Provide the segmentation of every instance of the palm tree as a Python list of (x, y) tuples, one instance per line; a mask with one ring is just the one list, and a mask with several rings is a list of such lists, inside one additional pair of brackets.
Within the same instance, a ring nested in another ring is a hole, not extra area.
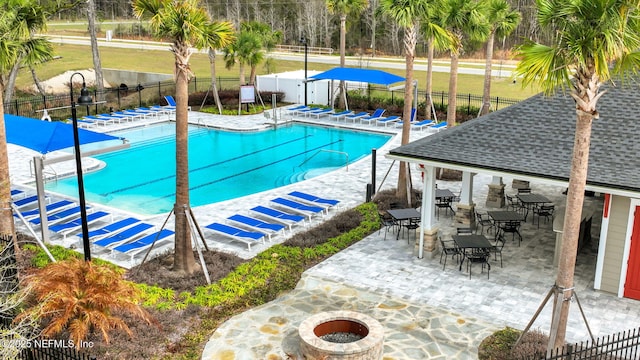
[(636, 72), (640, 66), (640, 37), (639, 5), (637, 0), (538, 0), (538, 21), (542, 27), (550, 27), (556, 30), (556, 38), (550, 46), (528, 41), (518, 49), (517, 56), (522, 59), (515, 72), (522, 77), (523, 86), (539, 84), (547, 94), (568, 89), (575, 102), (576, 122), (573, 152), (566, 203), (562, 236), (562, 244), (556, 282), (554, 287), (556, 299), (562, 297), (561, 305), (554, 308), (552, 326), (549, 349), (558, 348), (564, 344), (570, 304), (573, 294), (575, 266), (579, 232), (586, 182), (592, 122), (599, 117), (597, 102), (606, 92), (599, 90), (602, 84), (611, 80), (613, 75), (623, 76), (632, 71)]
[[(381, 0), (381, 7), (382, 11), (404, 29), (405, 76), (405, 85), (403, 115), (403, 124), (401, 140), (402, 145), (409, 143), (410, 129), (410, 123), (412, 110), (413, 96), (413, 69), (415, 54), (415, 48), (417, 40), (418, 24), (419, 20), (424, 17), (428, 10), (428, 2), (425, 0)], [(407, 198), (407, 170), (405, 162), (401, 162), (398, 179), (397, 192), (397, 196), (403, 199)]]
[(260, 39), (263, 51), (255, 54), (250, 61), (251, 70), (250, 75), (250, 83), (255, 85), (255, 79), (258, 65), (264, 61), (266, 57), (264, 53), (272, 51), (275, 47), (282, 39), (282, 31), (274, 31), (268, 24), (255, 21), (241, 23), (241, 31), (249, 32), (255, 35)]
[[(340, 24), (340, 67), (345, 67), (346, 37), (346, 19), (349, 14), (359, 15), (368, 7), (368, 0), (326, 0), (327, 8), (331, 14), (336, 14), (339, 16)], [(339, 108), (344, 108), (345, 106), (344, 102), (345, 82), (340, 80), (339, 89)]]
[(208, 51), (208, 56), (210, 61), (211, 81), (211, 87), (215, 103), (220, 114), (222, 113), (222, 105), (219, 96), (217, 85), (215, 64), (216, 56), (216, 50), (223, 48), (223, 40), (233, 37), (233, 28), (227, 25), (230, 23), (222, 22), (210, 23), (210, 29), (206, 32), (212, 37), (210, 40), (211, 46)]
[[(11, 0), (0, 6), (1, 13), (0, 18), (0, 93), (4, 92), (6, 74), (19, 62), (26, 64), (35, 64), (50, 60), (53, 53), (51, 45), (46, 39), (32, 36), (32, 29), (24, 20), (23, 14), (39, 8), (38, 1), (22, 0)], [(13, 235), (15, 231), (11, 205), (9, 166), (4, 118), (4, 104), (0, 95), (0, 204), (0, 234)]]
[(450, 51), (451, 62), (450, 69), (450, 76), (448, 96), (447, 119), (448, 128), (456, 124), (456, 107), (458, 64), (459, 56), (464, 50), (463, 44), (466, 39), (473, 40), (483, 40), (489, 35), (489, 26), (484, 15), (483, 2), (464, 0), (444, 0), (442, 18), (442, 25), (451, 33), (453, 44)]
[[(22, 27), (21, 31), (28, 32), (33, 36), (36, 33), (46, 29), (46, 10), (41, 6), (28, 7), (19, 5), (22, 2), (13, 2), (17, 4), (15, 15), (16, 23), (15, 25)], [(4, 85), (4, 94), (3, 94), (5, 103), (11, 102), (15, 89), (15, 84), (19, 70), (26, 65), (21, 59), (26, 55), (23, 53), (20, 58), (16, 61), (11, 69)]]
[(452, 44), (452, 36), (438, 24), (441, 19), (440, 11), (442, 7), (442, 0), (429, 2), (427, 14), (421, 20), (421, 32), (427, 39), (427, 56), (426, 93), (425, 112), (427, 120), (433, 117), (432, 111), (433, 105), (431, 96), (433, 83), (432, 80), (434, 53), (435, 49), (442, 50), (449, 48)]
[[(150, 18), (150, 24), (153, 34), (157, 37), (172, 40), (171, 50), (174, 54), (175, 60), (174, 76), (176, 83), (176, 199), (174, 206), (175, 226), (175, 240), (174, 271), (183, 272), (190, 274), (194, 272), (196, 268), (191, 240), (189, 224), (187, 216), (190, 207), (189, 192), (188, 141), (188, 84), (191, 73), (189, 66), (189, 60), (192, 53), (191, 48), (210, 48), (214, 46), (225, 45), (231, 40), (228, 32), (220, 32), (215, 36), (207, 31), (215, 29), (204, 7), (196, 0), (175, 1), (171, 0), (134, 0), (132, 4), (135, 16), (139, 18)], [(218, 43), (210, 42), (216, 37), (220, 39)], [(228, 23), (222, 27), (232, 27)]]
[(104, 83), (101, 61), (97, 39), (96, 16), (96, 8), (94, 0), (87, 0), (87, 11), (88, 25), (92, 54), (92, 58), (94, 66), (95, 79), (95, 83), (97, 91), (97, 101), (103, 101)]
[(236, 63), (239, 65), (239, 71), (240, 85), (246, 85), (245, 74), (245, 65), (253, 66), (253, 64), (259, 63), (263, 58), (262, 46), (260, 37), (256, 34), (246, 31), (240, 31), (233, 43), (231, 43), (223, 49), (224, 54), (225, 66), (227, 69), (231, 69)]
[(491, 68), (493, 56), (493, 52), (495, 36), (505, 37), (515, 30), (521, 20), (521, 16), (519, 12), (511, 9), (509, 3), (505, 0), (487, 0), (486, 16), (491, 27), (486, 47), (485, 80), (484, 78), (483, 98), (482, 107), (480, 111), (480, 115), (485, 115), (489, 113), (490, 109)]

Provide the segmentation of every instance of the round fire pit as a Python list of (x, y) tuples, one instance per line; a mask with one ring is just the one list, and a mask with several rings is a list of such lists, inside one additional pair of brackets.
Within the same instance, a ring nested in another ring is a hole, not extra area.
[(301, 323), (298, 330), (301, 341), (301, 350), (306, 359), (322, 359), (333, 360), (344, 359), (355, 360), (360, 359), (365, 360), (377, 360), (382, 359), (384, 334), (382, 325), (376, 320), (366, 315), (351, 311), (333, 311), (318, 313), (308, 318)]

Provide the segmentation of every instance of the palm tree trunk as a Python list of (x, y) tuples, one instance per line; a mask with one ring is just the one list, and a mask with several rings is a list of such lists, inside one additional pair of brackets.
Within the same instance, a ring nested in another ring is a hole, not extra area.
[(245, 76), (244, 63), (240, 62), (239, 67), (239, 73), (240, 85), (246, 85), (246, 80)]
[(190, 206), (189, 193), (188, 139), (188, 63), (179, 63), (180, 54), (183, 54), (183, 59), (188, 59), (188, 47), (184, 44), (173, 45), (177, 48), (176, 55), (176, 201), (174, 206), (175, 226), (175, 240), (174, 271), (183, 272), (189, 274), (193, 273), (196, 268), (192, 245), (190, 228), (187, 215)]
[(458, 55), (457, 51), (453, 51), (451, 54), (450, 77), (448, 98), (447, 117), (447, 127), (451, 127), (456, 125), (457, 89), (458, 62)]
[(486, 51), (485, 74), (484, 81), (483, 94), (482, 107), (480, 111), (480, 116), (485, 115), (489, 113), (490, 109), (490, 100), (491, 74), (491, 69), (493, 54), (495, 31), (492, 31), (488, 39), (486, 46)]
[(558, 295), (563, 297), (562, 305), (554, 312), (553, 316), (559, 316), (558, 326), (556, 338), (549, 341), (557, 348), (563, 346), (565, 341), (570, 303), (573, 293), (575, 265), (577, 256), (578, 242), (588, 167), (589, 150), (593, 115), (578, 109), (573, 152), (564, 219), (561, 250), (556, 283), (560, 290), (566, 290)]
[(46, 94), (45, 88), (42, 85), (42, 84), (37, 75), (34, 67), (33, 66), (29, 66), (30, 71), (32, 76), (33, 81), (37, 88), (39, 93), (43, 96), (47, 95)]
[(95, 4), (94, 0), (87, 0), (88, 17), (88, 21), (91, 45), (93, 62), (94, 66), (97, 94), (97, 101), (102, 101), (104, 97), (104, 81), (102, 72), (101, 61), (98, 47), (97, 38), (97, 31), (95, 22), (96, 20), (95, 8)]
[(430, 37), (427, 42), (427, 59), (428, 57), (426, 80), (426, 110), (425, 108), (426, 119), (432, 119), (434, 114), (432, 114), (433, 103), (432, 102), (432, 89), (433, 85), (432, 76), (433, 70), (434, 48), (434, 41), (432, 37)]
[[(411, 118), (413, 98), (413, 69), (415, 53), (415, 47), (417, 40), (417, 26), (416, 25), (405, 29), (404, 46), (405, 44), (405, 87), (403, 113), (403, 124), (401, 141), (401, 145), (408, 144), (410, 139), (410, 132), (411, 126), (410, 122)], [(407, 185), (406, 168), (407, 164), (404, 162), (400, 162), (400, 166), (396, 194), (399, 199), (407, 199)]]
[(0, 95), (0, 207), (0, 234), (14, 236), (15, 240), (15, 231), (13, 217), (11, 207), (11, 190), (7, 144), (6, 131), (4, 117), (4, 110), (2, 98)]
[(4, 103), (10, 103), (14, 94), (15, 87), (15, 83), (17, 78), (18, 72), (22, 63), (22, 59), (24, 58), (24, 55), (20, 55), (18, 60), (12, 68), (6, 83), (4, 94)]
[[(340, 17), (340, 67), (345, 67), (346, 43), (346, 14), (341, 14)], [(339, 86), (339, 92), (338, 106), (341, 110), (345, 108), (345, 81), (340, 81)]]
[(212, 92), (214, 99), (214, 101), (217, 107), (220, 115), (222, 113), (222, 106), (219, 95), (217, 87), (216, 71), (215, 66), (215, 57), (216, 59), (215, 49), (209, 49), (208, 55), (210, 61), (211, 83)]

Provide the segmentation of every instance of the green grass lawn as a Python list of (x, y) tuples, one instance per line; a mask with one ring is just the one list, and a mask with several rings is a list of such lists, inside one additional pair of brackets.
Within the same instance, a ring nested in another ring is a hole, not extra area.
[[(172, 52), (166, 51), (101, 47), (100, 51), (103, 68), (109, 68), (145, 72), (172, 74), (174, 61)], [(94, 67), (89, 46), (75, 45), (54, 45), (56, 59), (36, 67), (36, 72), (40, 80), (45, 80), (70, 70), (80, 70)], [(492, 96), (522, 99), (529, 97), (539, 91), (529, 88), (523, 88), (520, 83), (514, 84), (510, 78), (493, 78), (491, 92)], [(475, 75), (459, 74), (458, 83), (458, 94), (464, 94), (469, 93), (478, 95), (482, 94), (483, 82), (483, 76)], [(191, 69), (195, 76), (205, 78), (210, 77), (209, 62), (208, 55), (201, 53), (195, 53), (190, 60)], [(272, 64), (271, 72), (281, 72), (304, 69), (302, 61), (276, 60)], [(448, 91), (449, 73), (437, 73), (433, 73), (433, 92)], [(238, 66), (228, 70), (224, 66), (222, 56), (217, 56), (216, 72), (218, 77), (238, 77)], [(323, 71), (337, 66), (340, 60), (336, 55), (336, 64), (314, 63), (313, 56), (309, 56), (309, 70)], [(28, 69), (23, 69), (17, 81), (17, 87), (21, 89), (34, 84)], [(418, 81), (419, 89), (424, 90), (426, 86), (426, 71), (415, 71), (414, 76)], [(404, 69), (382, 69), (400, 76), (404, 76)], [(262, 65), (258, 70), (258, 74), (268, 73)], [(249, 69), (245, 69), (248, 77)]]

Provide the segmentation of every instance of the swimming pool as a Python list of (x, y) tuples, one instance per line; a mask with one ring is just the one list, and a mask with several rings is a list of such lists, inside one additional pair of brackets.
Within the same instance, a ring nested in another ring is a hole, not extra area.
[[(342, 167), (370, 154), (372, 148), (378, 148), (390, 139), (389, 135), (299, 124), (295, 124), (257, 132), (235, 132), (191, 126), (189, 133), (190, 200), (192, 206), (209, 204), (279, 187), (314, 177)], [(129, 140), (132, 146), (128, 149), (95, 156), (106, 163), (104, 169), (84, 175), (85, 194), (87, 201), (146, 215), (170, 212), (175, 201), (175, 124), (168, 123), (113, 133)], [(77, 181), (75, 176), (46, 184), (46, 190), (77, 197)]]

